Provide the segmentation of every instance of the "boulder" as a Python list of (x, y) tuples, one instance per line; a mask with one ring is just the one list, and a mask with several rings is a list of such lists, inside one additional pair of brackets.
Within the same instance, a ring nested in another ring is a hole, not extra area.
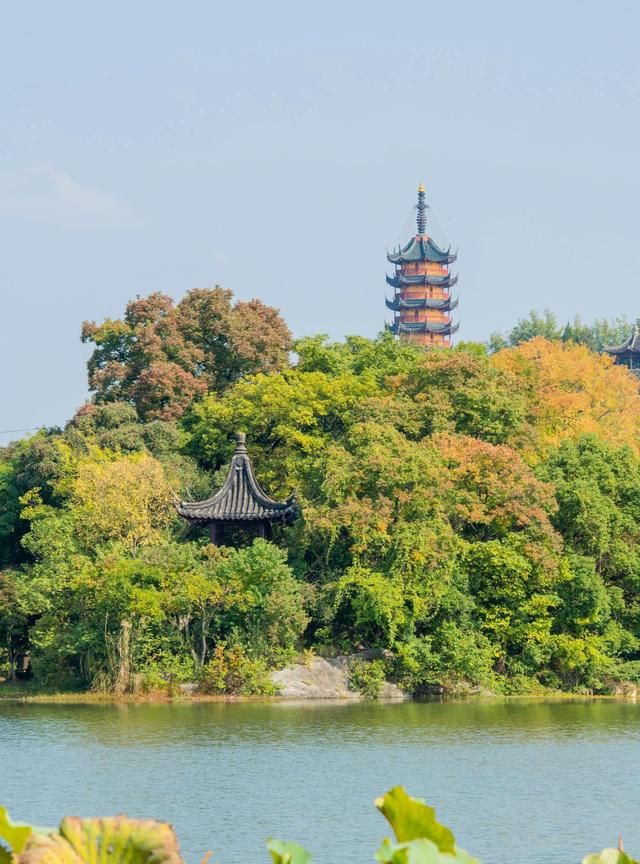
[[(330, 659), (314, 657), (308, 662), (295, 664), (289, 667), (272, 673), (271, 679), (281, 697), (289, 699), (341, 699), (358, 700), (362, 698), (358, 692), (349, 689), (348, 683), (350, 663), (357, 658), (354, 656), (343, 656)], [(403, 691), (393, 684), (386, 681), (378, 698), (382, 700), (394, 700), (407, 698)]]

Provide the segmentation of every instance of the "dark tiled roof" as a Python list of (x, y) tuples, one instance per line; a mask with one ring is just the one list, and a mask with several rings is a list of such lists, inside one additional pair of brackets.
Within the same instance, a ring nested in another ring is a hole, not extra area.
[(449, 311), (455, 309), (459, 303), (458, 298), (432, 299), (434, 298), (414, 298), (406, 299), (398, 296), (393, 300), (385, 299), (386, 307), (397, 312), (403, 309), (419, 309), (423, 308), (430, 309), (435, 309), (443, 311)]
[(278, 502), (268, 497), (256, 479), (246, 447), (244, 434), (239, 432), (238, 441), (225, 482), (220, 490), (207, 500), (198, 502), (181, 502), (177, 507), (178, 513), (189, 521), (202, 523), (223, 522), (260, 521), (278, 522), (282, 521), (289, 522), (294, 520), (298, 514), (298, 506), (293, 494), (284, 502)]
[(404, 322), (396, 321), (391, 327), (392, 332), (399, 334), (424, 333), (430, 333), (448, 335), (455, 334), (458, 330), (460, 325), (449, 322), (442, 323), (420, 322)]
[(394, 264), (402, 264), (411, 262), (426, 261), (433, 263), (447, 264), (456, 260), (457, 254), (451, 252), (450, 248), (446, 250), (440, 249), (431, 238), (425, 235), (415, 235), (406, 246), (391, 253), (387, 253), (387, 257), (388, 261)]
[(627, 341), (621, 345), (603, 348), (605, 353), (616, 356), (627, 354), (640, 354), (640, 320), (634, 324), (631, 335)]
[(458, 274), (452, 276), (449, 274), (436, 276), (424, 274), (412, 275), (404, 275), (398, 274), (394, 276), (386, 275), (386, 282), (393, 287), (398, 288), (402, 286), (414, 286), (419, 285), (452, 287), (458, 282)]

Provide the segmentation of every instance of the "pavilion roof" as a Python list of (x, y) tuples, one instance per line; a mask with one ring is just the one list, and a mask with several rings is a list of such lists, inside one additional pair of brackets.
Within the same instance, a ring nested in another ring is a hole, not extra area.
[(617, 346), (605, 347), (604, 352), (614, 356), (618, 356), (631, 354), (636, 355), (640, 355), (640, 318), (634, 325), (630, 337), (623, 343)]
[(246, 435), (238, 432), (236, 449), (233, 455), (226, 479), (220, 490), (206, 500), (197, 502), (181, 502), (177, 507), (178, 513), (190, 522), (205, 524), (217, 522), (291, 522), (298, 514), (298, 505), (293, 494), (284, 502), (275, 501), (266, 494), (256, 479), (251, 461), (246, 448)]

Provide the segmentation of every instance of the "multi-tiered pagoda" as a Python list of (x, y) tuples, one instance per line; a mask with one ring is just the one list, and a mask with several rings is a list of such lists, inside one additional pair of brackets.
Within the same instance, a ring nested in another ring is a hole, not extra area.
[(385, 303), (395, 314), (391, 330), (401, 338), (428, 347), (446, 348), (451, 346), (451, 335), (458, 331), (459, 325), (452, 322), (450, 313), (458, 305), (458, 300), (451, 297), (451, 289), (457, 282), (457, 275), (451, 276), (448, 266), (455, 261), (457, 256), (451, 249), (441, 249), (427, 233), (425, 187), (421, 184), (418, 190), (417, 219), (417, 233), (404, 248), (399, 248), (387, 254), (388, 261), (396, 266), (394, 276), (387, 275), (386, 280), (395, 290), (394, 298)]

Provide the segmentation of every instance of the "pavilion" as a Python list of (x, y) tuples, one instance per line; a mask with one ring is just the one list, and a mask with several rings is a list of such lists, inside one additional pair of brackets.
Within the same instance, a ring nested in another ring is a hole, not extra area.
[(291, 524), (301, 512), (294, 494), (282, 503), (269, 498), (257, 481), (247, 449), (245, 432), (237, 435), (237, 444), (223, 486), (209, 498), (203, 501), (193, 502), (182, 501), (177, 506), (177, 512), (192, 525), (208, 526), (211, 543), (222, 544), (227, 530), (242, 528), (260, 537), (271, 538), (273, 524)]

